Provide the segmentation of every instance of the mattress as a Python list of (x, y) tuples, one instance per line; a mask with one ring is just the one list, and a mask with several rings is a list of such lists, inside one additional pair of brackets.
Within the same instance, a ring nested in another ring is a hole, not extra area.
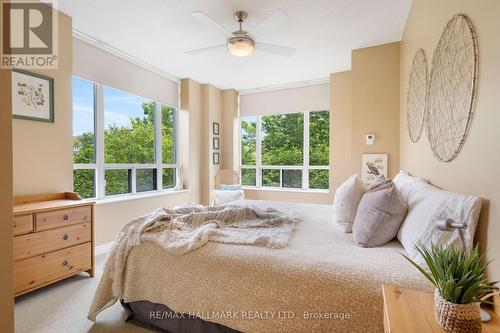
[(352, 235), (339, 231), (331, 221), (332, 206), (311, 204), (296, 204), (262, 201), (242, 200), (234, 204), (265, 208), (270, 207), (285, 211), (292, 211), (302, 218), (286, 248), (276, 249), (255, 246), (209, 243), (198, 250), (179, 256), (166, 254), (160, 247), (151, 242), (143, 242), (132, 250), (128, 258), (125, 270), (123, 295), (115, 295), (127, 302), (144, 301), (165, 305), (174, 311), (195, 316), (205, 321), (221, 324), (233, 329), (244, 332), (383, 332), (383, 312), (382, 283), (430, 291), (432, 287), (421, 275), (400, 253), (405, 253), (401, 243), (394, 241), (380, 248), (362, 248), (355, 245)]

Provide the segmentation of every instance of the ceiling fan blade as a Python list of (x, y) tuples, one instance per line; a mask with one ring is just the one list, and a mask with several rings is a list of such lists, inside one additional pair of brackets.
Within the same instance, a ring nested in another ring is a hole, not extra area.
[(279, 9), (268, 17), (249, 32), (253, 37), (257, 37), (272, 30), (285, 22), (289, 19), (289, 17), (286, 12), (281, 9)]
[(256, 43), (255, 49), (259, 51), (265, 52), (282, 56), (290, 57), (293, 56), (296, 50), (295, 48), (292, 48), (278, 45), (265, 43)]
[(226, 44), (223, 44), (219, 45), (209, 47), (187, 51), (186, 50), (185, 54), (192, 55), (214, 51), (227, 48), (226, 47)]
[(204, 13), (200, 11), (194, 11), (196, 12), (192, 12), (192, 16), (194, 17), (206, 25), (216, 29), (220, 32), (225, 36), (227, 37), (231, 37), (233, 36), (232, 32), (228, 30), (210, 17)]

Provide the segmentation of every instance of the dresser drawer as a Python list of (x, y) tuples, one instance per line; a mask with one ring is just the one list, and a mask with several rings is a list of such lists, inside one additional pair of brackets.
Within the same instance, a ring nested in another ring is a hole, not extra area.
[(14, 238), (14, 259), (15, 261), (58, 250), (79, 244), (91, 241), (91, 226), (89, 222), (75, 225), (19, 236)]
[(30, 214), (26, 215), (14, 216), (13, 221), (13, 235), (15, 236), (25, 234), (33, 231), (33, 214)]
[(18, 294), (50, 283), (63, 278), (91, 268), (91, 243), (86, 243), (62, 250), (15, 262), (14, 265), (14, 279), (15, 293)]
[(92, 217), (91, 206), (83, 206), (81, 207), (77, 207), (65, 209), (51, 211), (47, 212), (35, 213), (35, 230), (38, 231), (46, 230), (85, 222), (90, 222)]

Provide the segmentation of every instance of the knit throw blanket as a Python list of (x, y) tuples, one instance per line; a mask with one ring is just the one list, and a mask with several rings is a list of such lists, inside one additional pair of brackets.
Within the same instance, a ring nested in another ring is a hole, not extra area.
[(168, 253), (174, 255), (182, 255), (201, 247), (210, 241), (233, 244), (257, 245), (273, 248), (282, 248), (286, 246), (294, 229), (299, 220), (298, 218), (272, 209), (262, 210), (255, 207), (226, 206), (222, 207), (207, 207), (196, 205), (188, 205), (179, 208), (171, 209), (161, 208), (149, 214), (137, 218), (128, 223), (120, 232), (109, 255), (104, 268), (104, 272), (97, 290), (89, 312), (89, 319), (95, 321), (97, 313), (114, 304), (121, 296), (123, 292), (123, 275), (128, 256), (133, 248), (140, 245), (141, 241), (151, 241), (163, 248)]

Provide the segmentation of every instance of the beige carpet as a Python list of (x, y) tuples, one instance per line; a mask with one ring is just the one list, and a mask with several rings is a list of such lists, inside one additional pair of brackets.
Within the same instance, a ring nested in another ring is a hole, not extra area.
[(108, 332), (150, 332), (124, 322), (126, 314), (119, 302), (99, 315), (97, 323), (93, 323), (85, 318), (102, 271), (105, 255), (102, 255), (96, 258), (97, 273), (95, 278), (90, 278), (87, 273), (81, 274), (17, 298), (15, 304), (15, 333), (72, 333), (91, 332), (95, 333)]

